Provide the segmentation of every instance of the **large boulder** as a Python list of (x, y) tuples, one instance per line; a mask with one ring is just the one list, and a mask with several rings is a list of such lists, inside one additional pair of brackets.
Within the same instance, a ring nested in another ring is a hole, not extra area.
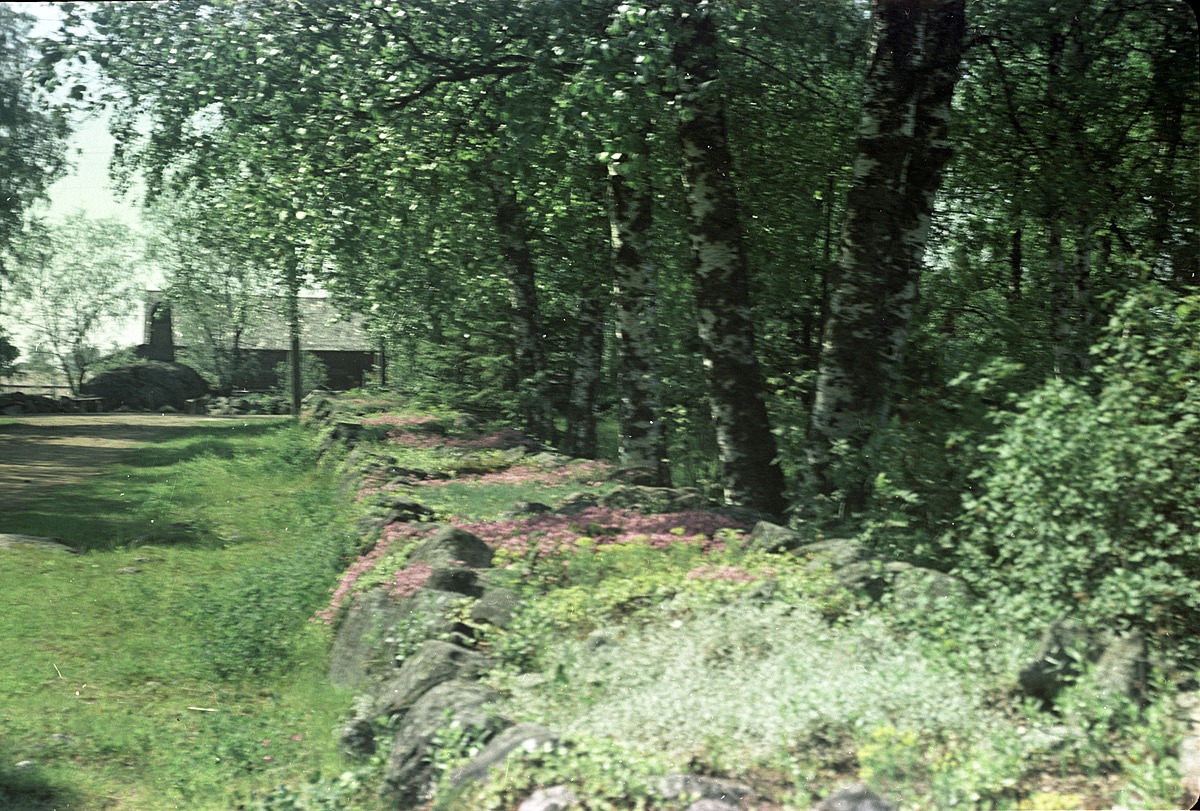
[(488, 782), (494, 769), (500, 770), (509, 756), (518, 751), (532, 752), (554, 747), (560, 741), (559, 737), (553, 730), (536, 723), (524, 722), (500, 732), (474, 757), (466, 764), (453, 771), (449, 778), (450, 785), (455, 788), (459, 788), (469, 783), (483, 784)]
[(460, 678), (475, 678), (488, 668), (488, 660), (480, 654), (443, 641), (430, 639), (424, 642), (413, 654), (406, 658), (394, 677), (379, 684), (369, 693), (356, 701), (356, 713), (340, 733), (340, 742), (345, 750), (354, 754), (369, 754), (375, 751), (376, 719), (389, 719), (402, 715), (424, 694), (441, 683)]
[(80, 387), (81, 395), (102, 398), (107, 409), (160, 410), (165, 406), (182, 412), (187, 410), (189, 400), (210, 394), (210, 388), (201, 376), (192, 368), (182, 364), (159, 361), (141, 361), (100, 372)]
[(625, 485), (617, 488), (599, 499), (599, 503), (603, 506), (616, 509), (631, 509), (646, 513), (669, 513), (712, 509), (714, 505), (696, 488), (673, 488), (638, 485)]
[(330, 679), (338, 686), (360, 690), (375, 681), (391, 679), (398, 664), (402, 664), (402, 642), (413, 639), (452, 638), (456, 634), (469, 634), (471, 630), (461, 623), (458, 614), (465, 596), (459, 593), (422, 588), (410, 597), (397, 600), (390, 597), (385, 589), (378, 588), (356, 596), (347, 610), (337, 630), (330, 656)]
[(695, 802), (688, 808), (695, 808), (698, 803), (718, 803), (736, 807), (757, 799), (756, 793), (749, 785), (729, 779), (681, 773), (664, 775), (652, 783), (652, 788), (659, 796), (669, 800), (691, 799)]
[(31, 395), (20, 392), (0, 393), (0, 415), (13, 416), (24, 414), (49, 413), (69, 413), (77, 410), (70, 400), (53, 398), (37, 395)]
[(1019, 687), (1026, 695), (1041, 700), (1044, 707), (1051, 707), (1062, 690), (1075, 683), (1086, 670), (1091, 669), (1091, 678), (1085, 682), (1086, 686), (1102, 695), (1119, 695), (1132, 700), (1139, 700), (1144, 697), (1151, 662), (1144, 637), (1138, 633), (1120, 633), (1109, 630), (1096, 631), (1071, 618), (1065, 617), (1055, 621), (1044, 631), (1035, 656), (1020, 672), (1018, 679)]
[(786, 527), (765, 521), (758, 521), (744, 541), (744, 548), (750, 551), (760, 551), (772, 553), (780, 553), (793, 551), (815, 541), (814, 539)]
[(435, 776), (431, 755), (437, 733), (450, 724), (486, 740), (510, 724), (490, 711), (489, 706), (499, 699), (499, 693), (476, 682), (453, 680), (435, 686), (427, 692), (400, 718), (384, 772), (384, 781), (387, 793), (394, 795), (403, 807), (416, 801), (423, 796)]

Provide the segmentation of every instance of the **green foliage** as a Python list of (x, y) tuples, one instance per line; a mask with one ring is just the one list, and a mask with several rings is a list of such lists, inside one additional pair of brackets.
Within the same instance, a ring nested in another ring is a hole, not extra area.
[(468, 788), (457, 795), (449, 795), (437, 807), (439, 811), (499, 811), (510, 808), (537, 789), (557, 785), (567, 785), (586, 802), (586, 808), (598, 811), (621, 811), (632, 808), (662, 807), (653, 802), (649, 776), (666, 772), (667, 764), (653, 754), (637, 747), (602, 738), (574, 736), (556, 744), (546, 744), (532, 751), (519, 750), (505, 762), (506, 768), (482, 789)]
[(956, 535), (961, 571), (978, 589), (1024, 610), (1027, 616), (1074, 610), (1099, 627), (1135, 626), (1183, 639), (1200, 621), (1200, 598), (1191, 586), (1200, 573), (1200, 458), (1185, 450), (1200, 446), (1200, 354), (1194, 339), (1200, 328), (1200, 297), (1177, 298), (1151, 286), (1123, 300), (1100, 343), (1094, 348), (1095, 368), (1087, 379), (1074, 382), (1052, 380), (1018, 403), (1017, 412), (1002, 417), (1003, 430), (988, 448), (988, 465), (978, 471), (975, 492), (964, 499), (963, 531)]
[(6, 274), (10, 243), (22, 230), (32, 205), (64, 171), (68, 123), (63, 110), (56, 107), (42, 90), (28, 81), (37, 57), (30, 34), (33, 18), (23, 13), (18, 6), (6, 4), (0, 7), (0, 98), (4, 99), (1, 125), (4, 138), (0, 138), (0, 214), (0, 280)]
[(278, 516), (279, 531), (308, 539), (217, 588), (198, 583), (192, 602), (196, 605), (192, 618), (201, 630), (204, 641), (198, 656), (221, 678), (278, 673), (294, 664), (299, 633), (324, 599), (325, 590), (345, 565), (356, 541), (351, 532), (338, 524), (342, 516), (331, 486), (303, 493), (294, 508)]

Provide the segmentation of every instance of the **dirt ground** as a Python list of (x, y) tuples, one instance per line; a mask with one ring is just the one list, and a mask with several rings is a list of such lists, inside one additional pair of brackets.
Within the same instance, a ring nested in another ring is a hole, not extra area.
[(21, 415), (0, 421), (0, 514), (22, 502), (36, 497), (55, 487), (75, 482), (101, 471), (103, 467), (120, 461), (131, 448), (208, 423), (233, 420), (279, 419), (275, 417), (215, 417), (131, 413), (127, 414), (71, 414)]

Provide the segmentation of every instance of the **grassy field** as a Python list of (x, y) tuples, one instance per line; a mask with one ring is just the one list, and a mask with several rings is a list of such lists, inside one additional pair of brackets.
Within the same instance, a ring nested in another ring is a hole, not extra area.
[(80, 556), (27, 549), (0, 553), (0, 641), (0, 807), (10, 811), (62, 809), (229, 809), (257, 790), (319, 772), (336, 776), (344, 767), (330, 733), (349, 700), (323, 680), (325, 631), (306, 621), (354, 548), (348, 520), (328, 474), (315, 471), (307, 441), (290, 423), (229, 423), (198, 428), (184, 437), (132, 452), (126, 464), (4, 516), (5, 531), (57, 536), (86, 551)]

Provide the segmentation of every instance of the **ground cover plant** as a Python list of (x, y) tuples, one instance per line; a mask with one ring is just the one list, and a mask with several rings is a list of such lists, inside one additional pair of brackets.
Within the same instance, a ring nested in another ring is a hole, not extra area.
[[(505, 514), (502, 500), (555, 502), (573, 491), (611, 492), (594, 462), (559, 463), (548, 479), (519, 456), (494, 457), (497, 470), (377, 484), (358, 495), (367, 500), (380, 492), (420, 500), (437, 493), (438, 517), (476, 534), (495, 550), (496, 568), (487, 577), (518, 592), (524, 600), (510, 628), (484, 630), (476, 644), (499, 663), (485, 679), (504, 696), (497, 711), (513, 719), (541, 722), (563, 732), (564, 740), (511, 760), (502, 777), (480, 791), (461, 791), (444, 781), (432, 799), (442, 809), (508, 809), (535, 788), (564, 782), (576, 788), (587, 808), (676, 808), (651, 791), (655, 776), (682, 769), (736, 777), (760, 787), (762, 809), (802, 809), (846, 779), (863, 779), (904, 808), (941, 808), (1154, 807), (1175, 802), (1179, 778), (1176, 753), (1180, 730), (1167, 684), (1145, 704), (1106, 694), (1085, 674), (1048, 710), (1022, 698), (1013, 686), (1042, 626), (1028, 620), (1024, 633), (995, 603), (944, 603), (931, 610), (870, 601), (841, 587), (829, 568), (804, 556), (749, 551), (744, 541), (749, 525), (714, 510), (653, 514), (596, 505), (561, 513)], [(423, 584), (429, 567), (407, 563), (407, 551), (430, 530), (421, 523), (396, 523), (348, 569), (316, 623), (331, 626), (353, 592), (383, 586), (396, 598), (410, 595)], [(463, 452), (503, 451), (498, 435), (407, 415), (363, 420), (405, 428), (380, 438), (379, 451), (434, 472), (461, 464)], [(435, 755), (438, 771), (447, 776), (482, 746), (471, 730), (449, 727)]]
[[(99, 807), (126, 808), (375, 809), (386, 745), (369, 758), (346, 758), (330, 734), (349, 712), (352, 698), (325, 683), (328, 644), (341, 615), (357, 593), (381, 587), (398, 600), (420, 590), (432, 569), (407, 557), (436, 523), (398, 520), (362, 537), (360, 520), (388, 503), (418, 501), (434, 506), (434, 517), (479, 535), (495, 552), (488, 583), (517, 592), (520, 604), (509, 627), (475, 626), (474, 645), (495, 663), (484, 680), (501, 695), (496, 713), (552, 726), (562, 738), (512, 758), (503, 774), (483, 788), (454, 788), (448, 777), (484, 745), (478, 729), (446, 726), (429, 756), (439, 779), (425, 807), (450, 811), (509, 811), (537, 787), (568, 783), (589, 809), (683, 809), (653, 788), (663, 775), (684, 771), (740, 779), (756, 788), (758, 811), (804, 810), (846, 780), (863, 780), (902, 808), (1167, 807), (1177, 799), (1179, 725), (1166, 672), (1152, 674), (1153, 688), (1142, 702), (1106, 693), (1087, 669), (1047, 708), (1023, 698), (1013, 686), (1042, 626), (1003, 602), (947, 600), (922, 608), (846, 588), (823, 558), (753, 549), (744, 517), (701, 508), (651, 513), (604, 503), (619, 491), (611, 466), (548, 454), (516, 434), (449, 413), (414, 415), (393, 399), (356, 396), (341, 402), (331, 423), (365, 428), (340, 452), (324, 433), (266, 424), (203, 432), (141, 451), (111, 473), (14, 514), (16, 531), (50, 530), (91, 551), (77, 557), (36, 553), (0, 560), (0, 575), (18, 610), (5, 615), (5, 640), (30, 654), (0, 675), (3, 704), (0, 783), (6, 808)], [(425, 630), (395, 630), (397, 656), (416, 650)], [(466, 622), (472, 597), (452, 608)]]
[(306, 621), (351, 550), (350, 522), (329, 474), (314, 468), (310, 437), (284, 423), (224, 421), (131, 453), (126, 463), (5, 515), (5, 531), (58, 536), (86, 552), (75, 556), (29, 550), (0, 557), (0, 588), (7, 598), (0, 624), (6, 654), (0, 676), (0, 807), (7, 809), (230, 809), (258, 790), (317, 771), (335, 775), (345, 771), (329, 733), (347, 699), (324, 680), (324, 643)]

